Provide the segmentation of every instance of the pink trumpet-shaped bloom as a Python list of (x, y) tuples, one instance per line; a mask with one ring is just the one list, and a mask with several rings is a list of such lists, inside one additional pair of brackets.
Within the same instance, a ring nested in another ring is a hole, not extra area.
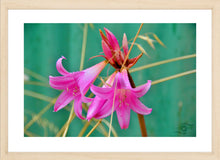
[(68, 104), (73, 100), (74, 100), (74, 110), (76, 115), (81, 119), (85, 119), (82, 115), (82, 102), (87, 103), (92, 101), (92, 99), (90, 98), (85, 97), (85, 95), (91, 85), (102, 70), (105, 66), (106, 65), (106, 61), (101, 62), (85, 70), (77, 72), (73, 72), (71, 73), (67, 71), (66, 70), (63, 66), (62, 64), (62, 60), (67, 58), (63, 57), (59, 58), (56, 64), (56, 67), (58, 71), (62, 76), (52, 77), (54, 76), (49, 76), (49, 83), (52, 88), (59, 90), (64, 90), (58, 98), (54, 106), (54, 111), (57, 112)]
[[(99, 118), (103, 118), (109, 116), (112, 112), (112, 106), (113, 108), (114, 106), (113, 111), (117, 110), (116, 111), (120, 127), (124, 129), (128, 128), (130, 119), (130, 109), (139, 114), (146, 115), (150, 114), (152, 110), (152, 109), (147, 107), (142, 103), (140, 102), (139, 98), (145, 95), (150, 88), (151, 84), (150, 80), (145, 84), (136, 88), (132, 88), (129, 81), (128, 76), (127, 70), (123, 69), (121, 73), (119, 72), (116, 74), (114, 82), (112, 87), (110, 88), (102, 88), (92, 85), (90, 89), (94, 94), (102, 99), (104, 99), (107, 101), (103, 104), (99, 104), (104, 106), (102, 108), (94, 117)], [(98, 104), (96, 107), (99, 108)]]
[[(105, 114), (105, 105), (104, 105), (107, 100), (99, 97), (97, 95), (93, 100), (89, 108), (87, 114), (87, 118), (85, 119), (89, 120), (93, 118), (93, 117), (97, 119), (100, 119), (109, 115), (110, 113)], [(102, 87), (103, 88), (110, 88), (110, 87), (113, 83), (115, 78), (116, 72), (114, 72), (107, 80), (105, 83)]]
[[(100, 33), (102, 38), (102, 46), (105, 56), (105, 57), (113, 67), (117, 69), (121, 67), (124, 62), (125, 58), (128, 53), (128, 44), (126, 34), (123, 35), (122, 45), (123, 51), (120, 50), (120, 47), (117, 39), (114, 34), (110, 31), (108, 29), (104, 28), (104, 29), (106, 33), (106, 37), (104, 34), (100, 29)], [(130, 59), (127, 60), (125, 64), (126, 67), (131, 68), (138, 60), (142, 55), (141, 53), (140, 55), (134, 58)]]

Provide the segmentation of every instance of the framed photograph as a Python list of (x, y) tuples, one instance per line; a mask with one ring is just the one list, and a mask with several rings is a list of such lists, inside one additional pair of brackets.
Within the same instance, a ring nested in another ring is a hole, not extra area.
[[(83, 159), (174, 159), (219, 159), (220, 140), (217, 136), (220, 131), (218, 127), (218, 86), (217, 81), (219, 41), (218, 32), (219, 25), (218, 18), (219, 3), (205, 1), (201, 4), (198, 0), (191, 4), (182, 1), (178, 3), (171, 1), (167, 1), (167, 5), (162, 8), (151, 2), (132, 2), (120, 9), (111, 2), (102, 3), (97, 1), (95, 6), (89, 2), (84, 5), (77, 3), (70, 9), (71, 2), (54, 3), (50, 0), (45, 3), (37, 2), (33, 5), (29, 2), (16, 1), (14, 2), (2, 1), (1, 50), (1, 159), (70, 159), (74, 158)], [(119, 0), (117, 4), (124, 4)], [(109, 8), (105, 8), (106, 4), (109, 4)]]

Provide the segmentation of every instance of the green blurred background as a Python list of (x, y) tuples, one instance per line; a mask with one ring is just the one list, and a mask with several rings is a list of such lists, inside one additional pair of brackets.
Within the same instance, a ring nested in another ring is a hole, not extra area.
[[(68, 119), (71, 107), (71, 104), (58, 112), (53, 112), (53, 105), (44, 113), (41, 111), (49, 104), (51, 100), (59, 95), (60, 91), (48, 87), (48, 79), (49, 75), (56, 76), (60, 76), (56, 69), (56, 62), (62, 55), (68, 59), (63, 61), (64, 67), (71, 72), (79, 71), (83, 38), (83, 32), (85, 24), (36, 24), (24, 23), (24, 69), (26, 79), (24, 83), (25, 94), (24, 97), (24, 126), (29, 125), (28, 129), (25, 131), (24, 136), (56, 136), (59, 131)], [(195, 73), (160, 83), (152, 86), (149, 91), (141, 100), (145, 105), (153, 109), (152, 114), (144, 116), (149, 136), (154, 137), (192, 137), (196, 136), (196, 74)], [(144, 24), (142, 29), (140, 35), (151, 32), (155, 33), (166, 46), (165, 48), (158, 43), (154, 43), (156, 50), (152, 49), (147, 42), (141, 39), (137, 39), (136, 43), (140, 44), (145, 50), (149, 56), (144, 55), (133, 68), (160, 61), (183, 56), (194, 54), (196, 53), (196, 24), (174, 24), (170, 23), (164, 24)], [(141, 24), (89, 24), (88, 29), (84, 69), (104, 60), (100, 57), (89, 60), (90, 57), (100, 54), (102, 52), (101, 43), (101, 38), (99, 33), (99, 29), (108, 28), (117, 38), (121, 46), (122, 43), (123, 33), (126, 33), (128, 40), (133, 39)], [(147, 82), (147, 80), (156, 80), (187, 71), (196, 69), (196, 58), (188, 59), (174, 62), (131, 73), (137, 86)], [(141, 136), (137, 115), (135, 112), (131, 111), (131, 116), (129, 128), (125, 130), (121, 130), (115, 112), (113, 116), (113, 126), (119, 137), (137, 137)], [(71, 123), (66, 136), (77, 136), (87, 122), (75, 117)], [(134, 47), (131, 52), (130, 57), (134, 57), (141, 53), (137, 47)], [(104, 136), (99, 127), (90, 136)], [(83, 135), (84, 137), (92, 128), (96, 122), (91, 122), (88, 128)], [(100, 74), (104, 77), (107, 77), (107, 71), (109, 67), (108, 67)], [(102, 125), (108, 133), (108, 127), (104, 124)], [(33, 124), (28, 123), (32, 119), (36, 119)], [(113, 72), (112, 66), (110, 67), (109, 74)], [(105, 119), (110, 122), (110, 116)], [(41, 112), (43, 116), (36, 116)], [(95, 84), (101, 83), (98, 79)], [(35, 74), (41, 75), (43, 77), (37, 76)]]

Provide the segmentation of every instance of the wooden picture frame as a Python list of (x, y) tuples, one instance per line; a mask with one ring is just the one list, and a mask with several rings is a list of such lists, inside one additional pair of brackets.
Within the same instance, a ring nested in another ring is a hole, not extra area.
[[(42, 159), (107, 159), (151, 159), (155, 160), (164, 159), (186, 159), (201, 160), (210, 159), (215, 160), (220, 159), (220, 140), (219, 136), (220, 132), (219, 121), (220, 108), (218, 106), (220, 100), (218, 92), (220, 90), (220, 86), (218, 83), (220, 79), (219, 74), (219, 64), (220, 56), (218, 52), (220, 51), (220, 37), (218, 32), (220, 28), (220, 1), (216, 0), (211, 1), (205, 0), (186, 1), (184, 0), (177, 1), (171, 0), (149, 1), (150, 0), (142, 1), (135, 0), (131, 1), (124, 1), (120, 0), (114, 1), (105, 1), (97, 0), (91, 1), (87, 0), (79, 1), (71, 1), (65, 0), (61, 1), (45, 0), (47, 1), (40, 0), (36, 1), (32, 0), (27, 1), (21, 0), (1, 0), (1, 88), (1, 153), (1, 159), (3, 160), (24, 159), (22, 160), (31, 159), (35, 160)], [(49, 153), (41, 152), (43, 153), (36, 152), (32, 153), (16, 152), (8, 152), (8, 77), (8, 10), (12, 10), (14, 9), (18, 10), (23, 9), (31, 9), (35, 10), (42, 9), (51, 9), (55, 10), (64, 9), (110, 9), (185, 9), (194, 9), (198, 10), (203, 9), (212, 9), (212, 84), (213, 82), (212, 92), (212, 152), (190, 153), (164, 153), (160, 152), (150, 153), (146, 152), (134, 153), (102, 153), (104, 152), (97, 153), (93, 152), (89, 153), (80, 152), (68, 153)]]

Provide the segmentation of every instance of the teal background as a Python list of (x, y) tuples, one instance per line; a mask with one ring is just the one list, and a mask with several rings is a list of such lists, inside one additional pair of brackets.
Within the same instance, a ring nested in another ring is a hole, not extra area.
[[(161, 83), (152, 86), (149, 91), (141, 100), (145, 105), (153, 109), (152, 114), (144, 116), (149, 136), (156, 137), (183, 137), (187, 136), (192, 137), (196, 136), (196, 73), (188, 75)], [(67, 70), (71, 72), (78, 71), (80, 64), (84, 24), (26, 24), (24, 26), (24, 67), (34, 72), (39, 74), (48, 79), (49, 75), (60, 76), (56, 69), (56, 62), (62, 55), (68, 59), (63, 61), (63, 64)], [(151, 32), (155, 33), (167, 47), (162, 47), (159, 43), (154, 43), (156, 50), (152, 49), (146, 41), (139, 39), (135, 42), (141, 45), (151, 57), (144, 55), (142, 57), (133, 68), (160, 61), (182, 56), (196, 54), (196, 24), (176, 24), (168, 23), (166, 24), (144, 24), (140, 34)], [(118, 40), (120, 45), (122, 44), (123, 33), (126, 33), (128, 40), (134, 38), (139, 28), (140, 24), (93, 24), (94, 28), (89, 25), (88, 30), (84, 68), (90, 67), (104, 59), (100, 57), (89, 60), (89, 58), (102, 52), (101, 43), (101, 38), (99, 33), (99, 29), (107, 28), (114, 33)], [(191, 58), (154, 67), (131, 73), (136, 86), (146, 83), (149, 80), (156, 80), (183, 72), (196, 69), (196, 58)], [(68, 119), (71, 105), (57, 112), (53, 112), (53, 106), (27, 130), (37, 136), (55, 136)], [(48, 102), (30, 96), (24, 95), (24, 126), (50, 102)], [(125, 130), (121, 130), (115, 112), (113, 116), (113, 125), (119, 137), (137, 137), (141, 136), (137, 115), (135, 112), (131, 111), (131, 116), (129, 128)], [(36, 92), (52, 98), (57, 96), (61, 93), (53, 88), (40, 86), (25, 84), (24, 89)], [(77, 136), (85, 124), (85, 122), (76, 117), (71, 123), (67, 136)], [(135, 46), (131, 52), (130, 57), (134, 57), (141, 53)], [(104, 136), (97, 130), (90, 136)], [(26, 73), (30, 77), (29, 81), (39, 81)], [(105, 77), (108, 67), (100, 74)], [(89, 126), (84, 135), (85, 136), (93, 126)], [(109, 73), (112, 73), (113, 70), (111, 66)], [(110, 116), (105, 119), (110, 121)], [(98, 80), (94, 83), (98, 84), (100, 81)]]

